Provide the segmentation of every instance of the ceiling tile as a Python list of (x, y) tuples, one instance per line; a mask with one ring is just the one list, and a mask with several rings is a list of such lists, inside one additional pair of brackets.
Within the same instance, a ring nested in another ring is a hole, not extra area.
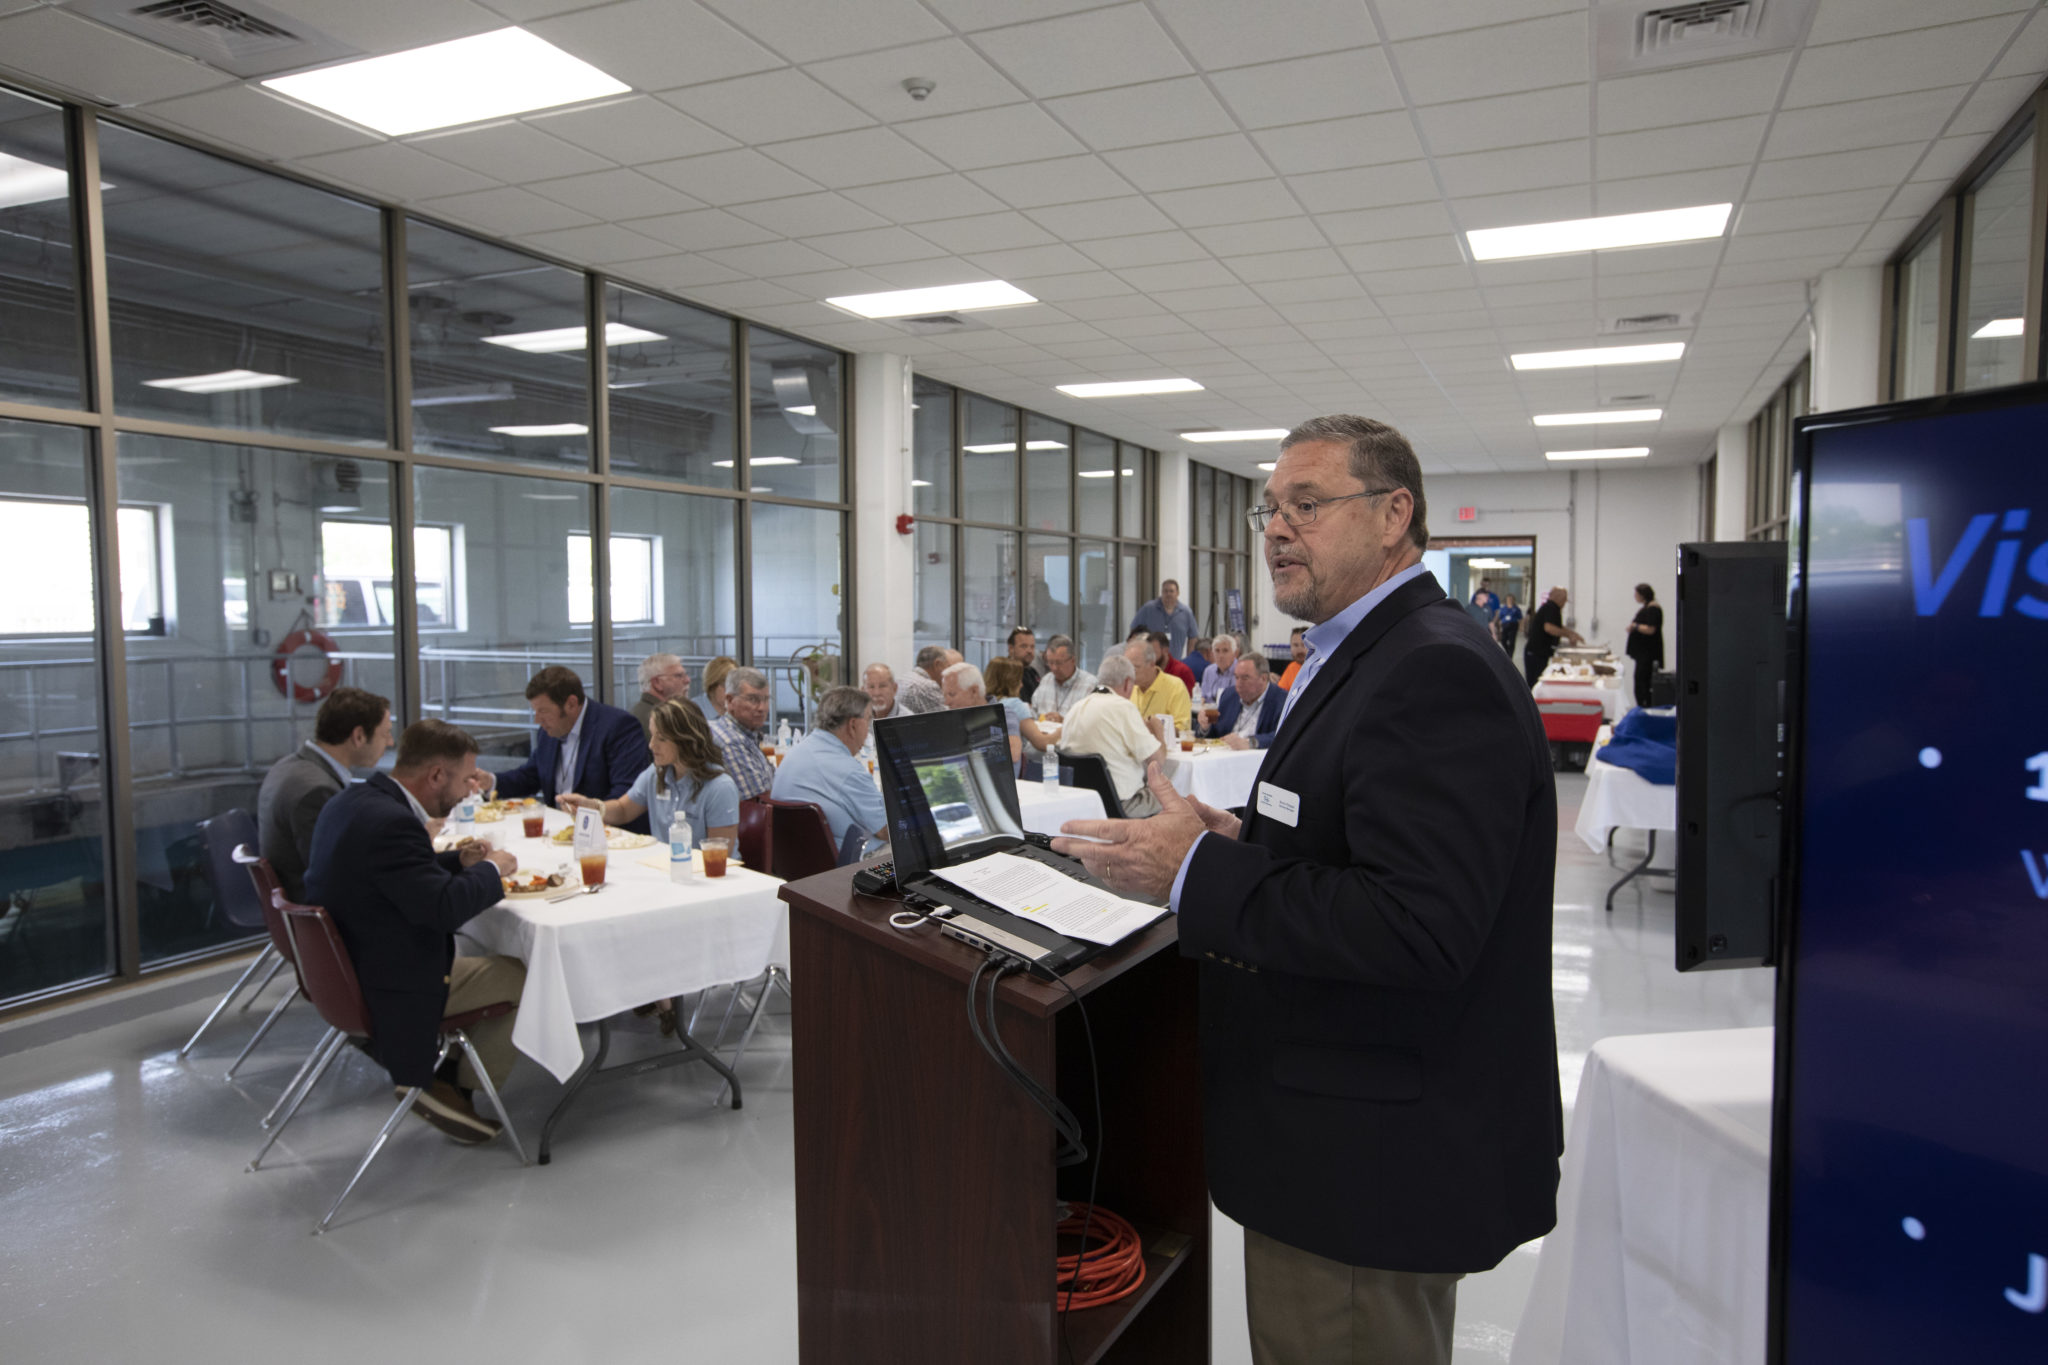
[(1257, 149), (1244, 135), (1233, 134), (1108, 152), (1102, 157), (1141, 190), (1153, 192), (1268, 178), (1273, 171)]
[(415, 148), (398, 143), (381, 143), (301, 159), (295, 164), (313, 175), (335, 178), (361, 187), (379, 196), (401, 202), (484, 189), (497, 183), (490, 178), (441, 160)]
[(1447, 195), (1454, 198), (1576, 184), (1590, 180), (1591, 164), (1588, 138), (1563, 142), (1439, 157), (1434, 160)]
[(1605, 181), (1722, 166), (1747, 165), (1756, 159), (1767, 121), (1766, 116), (1758, 115), (1690, 126), (1603, 135), (1595, 143), (1595, 159), (1599, 177)]
[(1232, 257), (1226, 263), (1234, 274), (1248, 283), (1260, 284), (1283, 280), (1321, 277), (1342, 271), (1346, 266), (1337, 253), (1325, 247)]
[(1280, 174), (1287, 175), (1420, 159), (1424, 153), (1408, 111), (1402, 110), (1282, 127), (1255, 133), (1255, 140)]
[(1203, 310), (1227, 308), (1256, 308), (1261, 310), (1260, 316), (1265, 316), (1265, 304), (1245, 285), (1234, 284), (1195, 289), (1157, 289), (1150, 291), (1158, 301), (1184, 315)]
[(1602, 215), (1662, 210), (1681, 206), (1741, 202), (1751, 169), (1747, 165), (1605, 181), (1594, 186), (1594, 211)]
[(1042, 245), (972, 253), (967, 258), (988, 277), (1017, 281), (1032, 275), (1052, 275), (1088, 271), (1094, 263), (1074, 248), (1062, 242)]
[(1004, 203), (962, 175), (945, 175), (849, 189), (846, 197), (901, 223), (917, 223), (936, 219), (961, 217), (1002, 210)]
[(1289, 183), (1304, 206), (1315, 213), (1382, 207), (1406, 203), (1419, 203), (1439, 199), (1440, 192), (1427, 162), (1417, 161), (1353, 170), (1332, 171), (1292, 177)]
[(528, 234), (522, 237), (523, 244), (561, 259), (581, 264), (603, 265), (618, 261), (646, 258), (663, 250), (664, 243), (612, 223), (602, 223)]
[(1095, 7), (1102, 0), (928, 0), (929, 6), (962, 31), (973, 31), (1068, 13)]
[(1351, 270), (1367, 273), (1431, 266), (1453, 266), (1463, 264), (1464, 260), (1454, 237), (1449, 234), (1433, 235), (1424, 237), (1379, 241), (1343, 247), (1340, 254)]
[(715, 249), (705, 253), (709, 259), (756, 276), (766, 277), (829, 269), (837, 265), (829, 257), (793, 241), (778, 241)]
[(1993, 79), (2022, 76), (2037, 80), (2044, 69), (2048, 69), (2048, 20), (2037, 7), (2017, 36), (1989, 73)]
[(1724, 259), (1730, 263), (1742, 263), (1817, 255), (1844, 255), (1856, 246), (1863, 233), (1863, 225), (1848, 225), (1766, 233), (1745, 233), (1729, 241)]
[(1833, 191), (1897, 185), (1905, 179), (1924, 150), (1924, 144), (1901, 145), (1763, 162), (1757, 167), (1748, 197), (1752, 201)]
[(941, 256), (899, 263), (880, 264), (868, 267), (870, 272), (889, 280), (895, 288), (923, 288), (974, 281), (984, 277), (970, 263), (951, 255)]
[(797, 237), (815, 234), (887, 227), (887, 220), (837, 194), (819, 193), (750, 203), (730, 210), (736, 215), (786, 236)]
[(1376, 0), (1375, 6), (1390, 40), (1399, 40), (1511, 22), (1551, 14), (1584, 9), (1583, 0)]
[(704, 284), (723, 283), (745, 278), (742, 272), (711, 262), (693, 253), (678, 253), (659, 257), (616, 263), (611, 272), (617, 278), (652, 288), (685, 291)]
[(153, 103), (145, 114), (212, 140), (272, 158), (285, 159), (376, 143), (377, 137), (275, 97), (258, 88), (238, 85)]
[(1092, 148), (1106, 150), (1235, 131), (1235, 122), (1200, 77), (1184, 77), (1134, 85), (1129, 85), (1046, 101), (1044, 107)]
[(1788, 108), (1852, 100), (1879, 91), (1898, 92), (1974, 82), (1988, 72), (2003, 45), (2019, 26), (2018, 17), (2008, 15), (1804, 49), (1784, 99)]
[(1152, 195), (1153, 202), (1183, 227), (1189, 228), (1294, 216), (1300, 211), (1281, 180), (1265, 180), (1201, 188), (1169, 191)]
[(609, 0), (483, 0), (487, 7), (506, 17), (522, 23), (575, 10), (587, 9), (609, 2)]
[(684, 112), (739, 140), (755, 145), (836, 132), (871, 124), (871, 117), (801, 71), (785, 68), (665, 93), (663, 98)]
[(637, 164), (714, 151), (735, 146), (734, 140), (649, 96), (636, 96), (611, 103), (559, 113), (529, 116), (525, 122), (560, 139), (621, 164)]
[[(938, 117), (1025, 100), (1026, 95), (966, 43), (955, 37), (813, 63), (805, 68), (814, 77), (876, 118), (888, 122)], [(923, 101), (913, 100), (901, 83), (912, 76), (933, 81), (934, 88)]]
[(1392, 55), (1413, 102), (1426, 105), (1553, 86), (1587, 79), (1588, 45), (1586, 17), (1582, 11), (1395, 43)]
[(351, 0), (345, 5), (337, 5), (328, 0), (266, 0), (266, 7), (292, 18), (300, 19), (326, 35), (368, 53), (391, 53), (504, 28), (504, 17), (470, 0)]
[[(1020, 274), (1008, 277), (1021, 288), (1044, 301), (1057, 304), (1070, 315), (1074, 314), (1073, 304), (1123, 297), (1136, 297), (1136, 291), (1113, 273), (1092, 268), (1092, 263), (1081, 257), (1084, 269), (1056, 274)], [(1025, 248), (1025, 252), (1049, 251), (1054, 248)], [(1070, 251), (1074, 249), (1062, 246), (1057, 250)]]
[(1117, 270), (1119, 277), (1138, 288), (1157, 295), (1160, 290), (1193, 288), (1237, 284), (1240, 280), (1219, 262), (1207, 258), (1174, 263), (1138, 265)]
[[(728, 284), (704, 286), (694, 291), (697, 299), (714, 307), (742, 312), (751, 308), (765, 305), (804, 302), (802, 296), (765, 280), (753, 279)], [(761, 484), (754, 484), (755, 489), (761, 488)]]
[(1295, 217), (1196, 229), (1192, 235), (1211, 251), (1221, 256), (1264, 254), (1281, 251), (1319, 248), (1328, 243), (1314, 218)]
[(528, 184), (528, 188), (550, 199), (615, 222), (628, 219), (683, 212), (703, 207), (699, 201), (637, 172), (622, 168)]
[(1180, 261), (1206, 259), (1210, 252), (1184, 232), (1173, 231), (1131, 235), (1108, 239), (1076, 242), (1076, 247), (1102, 267), (1116, 270), (1126, 267)]
[(784, 66), (783, 59), (746, 36), (694, 0), (626, 0), (527, 25), (530, 31), (641, 91), (660, 91)]
[(1213, 70), (1373, 45), (1378, 39), (1368, 10), (1362, 5), (1329, 3), (1325, 0), (1262, 0), (1257, 4), (1236, 3), (1232, 0), (1154, 0), (1153, 9), (1203, 68)]
[(1121, 199), (1098, 200), (1086, 203), (1050, 206), (1028, 210), (1029, 217), (1062, 239), (1073, 240), (1171, 229), (1175, 224), (1142, 196), (1129, 196)]
[(1249, 129), (1313, 121), (1400, 108), (1404, 104), (1382, 49), (1372, 48), (1217, 72), (1210, 79), (1226, 104)]
[(849, 265), (864, 267), (903, 261), (925, 259), (945, 254), (942, 249), (904, 228), (892, 226), (869, 230), (804, 237), (805, 244)]
[(1376, 315), (1367, 301), (1364, 287), (1348, 272), (1341, 275), (1261, 282), (1255, 285), (1255, 292), (1269, 303), (1281, 307), (1287, 317), (1296, 325), (1342, 318), (1352, 319)]
[(1420, 202), (1391, 207), (1318, 214), (1316, 222), (1332, 242), (1339, 244), (1365, 243), (1382, 239), (1425, 235), (1433, 233), (1451, 234), (1454, 230), (1449, 212), (1441, 202)]
[(983, 32), (976, 41), (980, 50), (1029, 94), (1043, 98), (1187, 74), (1191, 67), (1143, 3), (1131, 3)]
[(1132, 186), (1098, 157), (1085, 155), (976, 171), (968, 177), (1012, 206), (1020, 209), (1130, 196)]
[(1597, 126), (1600, 133), (1621, 132), (1694, 123), (1772, 111), (1790, 59), (1789, 54), (1778, 53), (1601, 80), (1598, 84)]
[(494, 234), (510, 236), (590, 223), (590, 216), (516, 187), (501, 187), (423, 201), (419, 206), (424, 212), (458, 221)]
[(1819, 45), (1925, 27), (1932, 22), (1952, 22), (2033, 9), (2032, 0), (1943, 0), (1937, 13), (1922, 0), (1858, 0), (1853, 4), (1823, 4), (1817, 12), (1807, 36), (1808, 45)]
[(961, 253), (996, 250), (1016, 247), (1049, 244), (1055, 241), (1054, 236), (1019, 213), (1005, 212), (935, 221), (918, 224), (918, 233), (950, 251)]
[(511, 122), (449, 133), (427, 135), (408, 140), (410, 144), (431, 155), (457, 163), (507, 183), (519, 184), (531, 180), (554, 178), (608, 168), (611, 164), (601, 157), (553, 137), (528, 124)]
[(866, 128), (770, 146), (766, 154), (831, 189), (913, 178), (943, 172), (946, 167), (895, 132), (885, 128)]
[(709, 203), (728, 204), (783, 197), (818, 189), (817, 184), (750, 148), (738, 149), (646, 165), (640, 168), (653, 177)]
[(835, 0), (823, 6), (811, 0), (705, 0), (737, 27), (794, 62), (806, 62), (851, 51), (881, 48), (946, 36), (946, 27), (915, 0)]
[(632, 221), (629, 225), (637, 231), (673, 245), (696, 251), (722, 247), (773, 241), (778, 234), (722, 210), (707, 209)]
[(969, 170), (1075, 154), (1088, 150), (1036, 105), (1022, 104), (919, 121), (901, 126), (900, 132), (955, 169)]
[(159, 47), (55, 9), (39, 8), (0, 20), (0, 64), (52, 86), (116, 107), (131, 107), (229, 84), (231, 77)]
[(1972, 133), (1989, 134), (2001, 129), (2041, 83), (2038, 74), (1988, 80), (1976, 87), (1946, 130), (1952, 135)]
[(1970, 87), (1956, 86), (1779, 112), (1773, 123), (1763, 155), (1771, 159), (1849, 150), (1910, 141), (1928, 141), (1937, 136), (1968, 93)]

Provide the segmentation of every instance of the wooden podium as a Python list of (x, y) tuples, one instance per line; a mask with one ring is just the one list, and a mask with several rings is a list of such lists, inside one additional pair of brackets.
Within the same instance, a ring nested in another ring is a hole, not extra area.
[(1050, 1365), (1065, 1361), (1054, 1304), (1057, 1202), (1085, 1199), (1098, 1151), (1102, 1161), (1095, 1200), (1133, 1223), (1146, 1243), (1146, 1283), (1126, 1300), (1065, 1315), (1073, 1361), (1197, 1364), (1210, 1360), (1210, 1214), (1204, 1175), (1196, 1036), (1196, 969), (1177, 952), (1177, 923), (1170, 917), (1067, 976), (1092, 1025), (1103, 1113), (1095, 1113), (1086, 1038), (1073, 996), (1056, 983), (1010, 976), (998, 991), (999, 1032), (1018, 1063), (1078, 1115), (1091, 1152), (1089, 1164), (1056, 1170), (1052, 1124), (976, 1044), (967, 1017), (966, 984), (983, 955), (927, 926), (904, 932), (887, 923), (901, 902), (855, 893), (849, 867), (784, 886), (790, 914), (800, 1351), (802, 1365), (923, 1362)]

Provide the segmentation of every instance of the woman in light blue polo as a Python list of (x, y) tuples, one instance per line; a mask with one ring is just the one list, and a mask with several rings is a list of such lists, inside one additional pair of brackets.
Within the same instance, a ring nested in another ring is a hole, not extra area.
[(687, 816), (696, 848), (708, 837), (737, 838), (739, 795), (735, 781), (722, 770), (722, 753), (700, 711), (694, 704), (673, 699), (651, 712), (648, 728), (652, 763), (642, 772), (625, 795), (604, 801), (571, 793), (558, 798), (560, 806), (571, 811), (584, 806), (599, 808), (606, 825), (623, 825), (646, 812), (650, 820), (650, 831), (657, 840), (666, 840), (675, 813)]

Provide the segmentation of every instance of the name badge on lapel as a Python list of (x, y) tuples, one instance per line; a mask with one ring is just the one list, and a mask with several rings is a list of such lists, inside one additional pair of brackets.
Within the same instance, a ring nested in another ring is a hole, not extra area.
[(1277, 820), (1291, 827), (1297, 827), (1300, 798), (1295, 794), (1280, 788), (1270, 782), (1260, 782), (1256, 805), (1258, 812), (1263, 816)]

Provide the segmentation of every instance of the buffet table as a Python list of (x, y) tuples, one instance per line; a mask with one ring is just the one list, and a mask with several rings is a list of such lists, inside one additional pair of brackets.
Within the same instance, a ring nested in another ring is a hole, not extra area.
[(1601, 703), (1605, 723), (1613, 725), (1634, 706), (1633, 697), (1625, 690), (1620, 677), (1607, 677), (1592, 679), (1561, 678), (1546, 676), (1535, 685), (1532, 694), (1537, 700), (1592, 700)]
[(1614, 828), (1631, 828), (1649, 831), (1648, 847), (1642, 859), (1608, 890), (1605, 907), (1611, 912), (1615, 894), (1627, 883), (1639, 877), (1673, 877), (1672, 870), (1652, 868), (1658, 831), (1676, 831), (1676, 786), (1651, 783), (1632, 770), (1600, 761), (1597, 750), (1587, 766), (1587, 786), (1574, 828), (1581, 840), (1596, 854), (1604, 852)]
[(1514, 1339), (1510, 1365), (1760, 1365), (1765, 1354), (1773, 1029), (1759, 1028), (1605, 1038), (1591, 1048), (1581, 1080), (1564, 1160), (1557, 1228), (1545, 1239), (1531, 1292)]

